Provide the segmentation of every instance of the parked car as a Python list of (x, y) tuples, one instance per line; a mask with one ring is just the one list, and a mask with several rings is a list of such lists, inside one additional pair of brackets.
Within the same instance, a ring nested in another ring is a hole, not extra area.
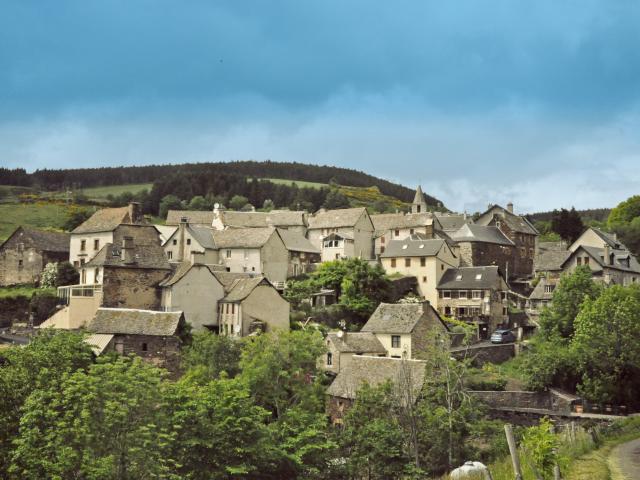
[(516, 337), (511, 330), (503, 329), (499, 329), (494, 331), (494, 332), (491, 336), (491, 343), (498, 344), (516, 342)]

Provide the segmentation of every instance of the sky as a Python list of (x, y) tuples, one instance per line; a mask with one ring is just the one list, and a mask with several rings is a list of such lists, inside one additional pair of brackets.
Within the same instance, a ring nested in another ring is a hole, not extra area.
[(0, 166), (34, 169), (219, 161), (243, 159), (304, 162), (353, 168), (413, 187), (418, 185), (456, 211), (482, 211), (488, 203), (515, 203), (515, 210), (526, 213), (564, 207), (588, 208), (611, 207), (640, 190), (640, 2), (627, 0), (439, 0), (396, 0), (389, 2), (354, 0), (60, 0), (52, 3), (32, 0), (0, 0)]

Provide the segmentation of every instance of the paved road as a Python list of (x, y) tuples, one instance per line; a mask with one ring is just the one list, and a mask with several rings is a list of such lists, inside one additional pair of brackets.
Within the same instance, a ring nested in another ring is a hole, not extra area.
[(613, 449), (609, 458), (609, 462), (614, 480), (640, 480), (640, 438), (617, 446)]

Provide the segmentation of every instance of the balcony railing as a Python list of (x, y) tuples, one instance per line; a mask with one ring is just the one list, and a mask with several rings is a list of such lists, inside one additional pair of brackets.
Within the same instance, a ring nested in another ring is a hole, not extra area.
[(102, 292), (102, 285), (96, 284), (98, 285), (74, 285), (58, 287), (58, 291), (57, 294), (61, 304), (68, 305), (71, 298), (84, 297), (93, 297), (97, 294)]

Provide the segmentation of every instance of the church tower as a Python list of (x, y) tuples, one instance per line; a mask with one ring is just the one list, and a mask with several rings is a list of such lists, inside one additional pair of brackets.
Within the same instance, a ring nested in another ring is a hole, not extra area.
[(412, 205), (411, 213), (423, 213), (427, 212), (427, 205), (425, 200), (424, 195), (420, 186), (418, 186), (416, 190), (415, 196)]

